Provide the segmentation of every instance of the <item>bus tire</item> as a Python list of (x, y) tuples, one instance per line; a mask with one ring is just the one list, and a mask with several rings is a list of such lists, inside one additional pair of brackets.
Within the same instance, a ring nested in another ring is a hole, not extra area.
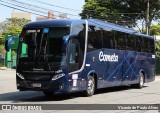
[(54, 93), (55, 92), (49, 91), (43, 91), (43, 94), (46, 96), (52, 96)]
[(87, 88), (85, 92), (85, 95), (88, 96), (92, 96), (94, 94), (95, 90), (95, 80), (93, 76), (89, 76), (87, 84)]
[(139, 75), (139, 81), (137, 85), (136, 83), (136, 87), (140, 89), (143, 88), (144, 84), (144, 75), (141, 71)]

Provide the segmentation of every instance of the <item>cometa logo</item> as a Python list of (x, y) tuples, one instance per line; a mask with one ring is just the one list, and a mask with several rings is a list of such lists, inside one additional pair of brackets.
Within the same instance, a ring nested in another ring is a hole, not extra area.
[(115, 53), (112, 55), (107, 55), (105, 54), (101, 51), (99, 54), (99, 60), (102, 61), (114, 62), (118, 62), (118, 55), (115, 55)]

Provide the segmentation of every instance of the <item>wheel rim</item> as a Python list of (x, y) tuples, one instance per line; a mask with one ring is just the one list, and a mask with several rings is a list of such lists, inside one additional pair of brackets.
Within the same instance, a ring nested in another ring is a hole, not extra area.
[(142, 87), (144, 83), (143, 76), (141, 73), (140, 80), (140, 86)]
[(90, 79), (89, 78), (88, 85), (88, 94), (93, 94), (94, 90), (94, 86), (95, 88), (94, 84), (94, 80)]

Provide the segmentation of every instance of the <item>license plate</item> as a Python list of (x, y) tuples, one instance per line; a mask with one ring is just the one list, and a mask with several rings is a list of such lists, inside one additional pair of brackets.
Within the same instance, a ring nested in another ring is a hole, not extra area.
[(41, 83), (34, 83), (30, 85), (33, 87), (41, 87)]

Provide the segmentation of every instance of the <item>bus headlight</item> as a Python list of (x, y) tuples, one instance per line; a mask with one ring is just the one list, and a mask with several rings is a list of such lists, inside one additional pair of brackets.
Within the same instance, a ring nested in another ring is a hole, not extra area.
[(22, 74), (18, 73), (16, 73), (18, 77), (19, 77), (24, 80), (24, 78)]
[(56, 80), (66, 75), (63, 73), (62, 73), (60, 74), (55, 75), (52, 79), (53, 80), (51, 81)]

